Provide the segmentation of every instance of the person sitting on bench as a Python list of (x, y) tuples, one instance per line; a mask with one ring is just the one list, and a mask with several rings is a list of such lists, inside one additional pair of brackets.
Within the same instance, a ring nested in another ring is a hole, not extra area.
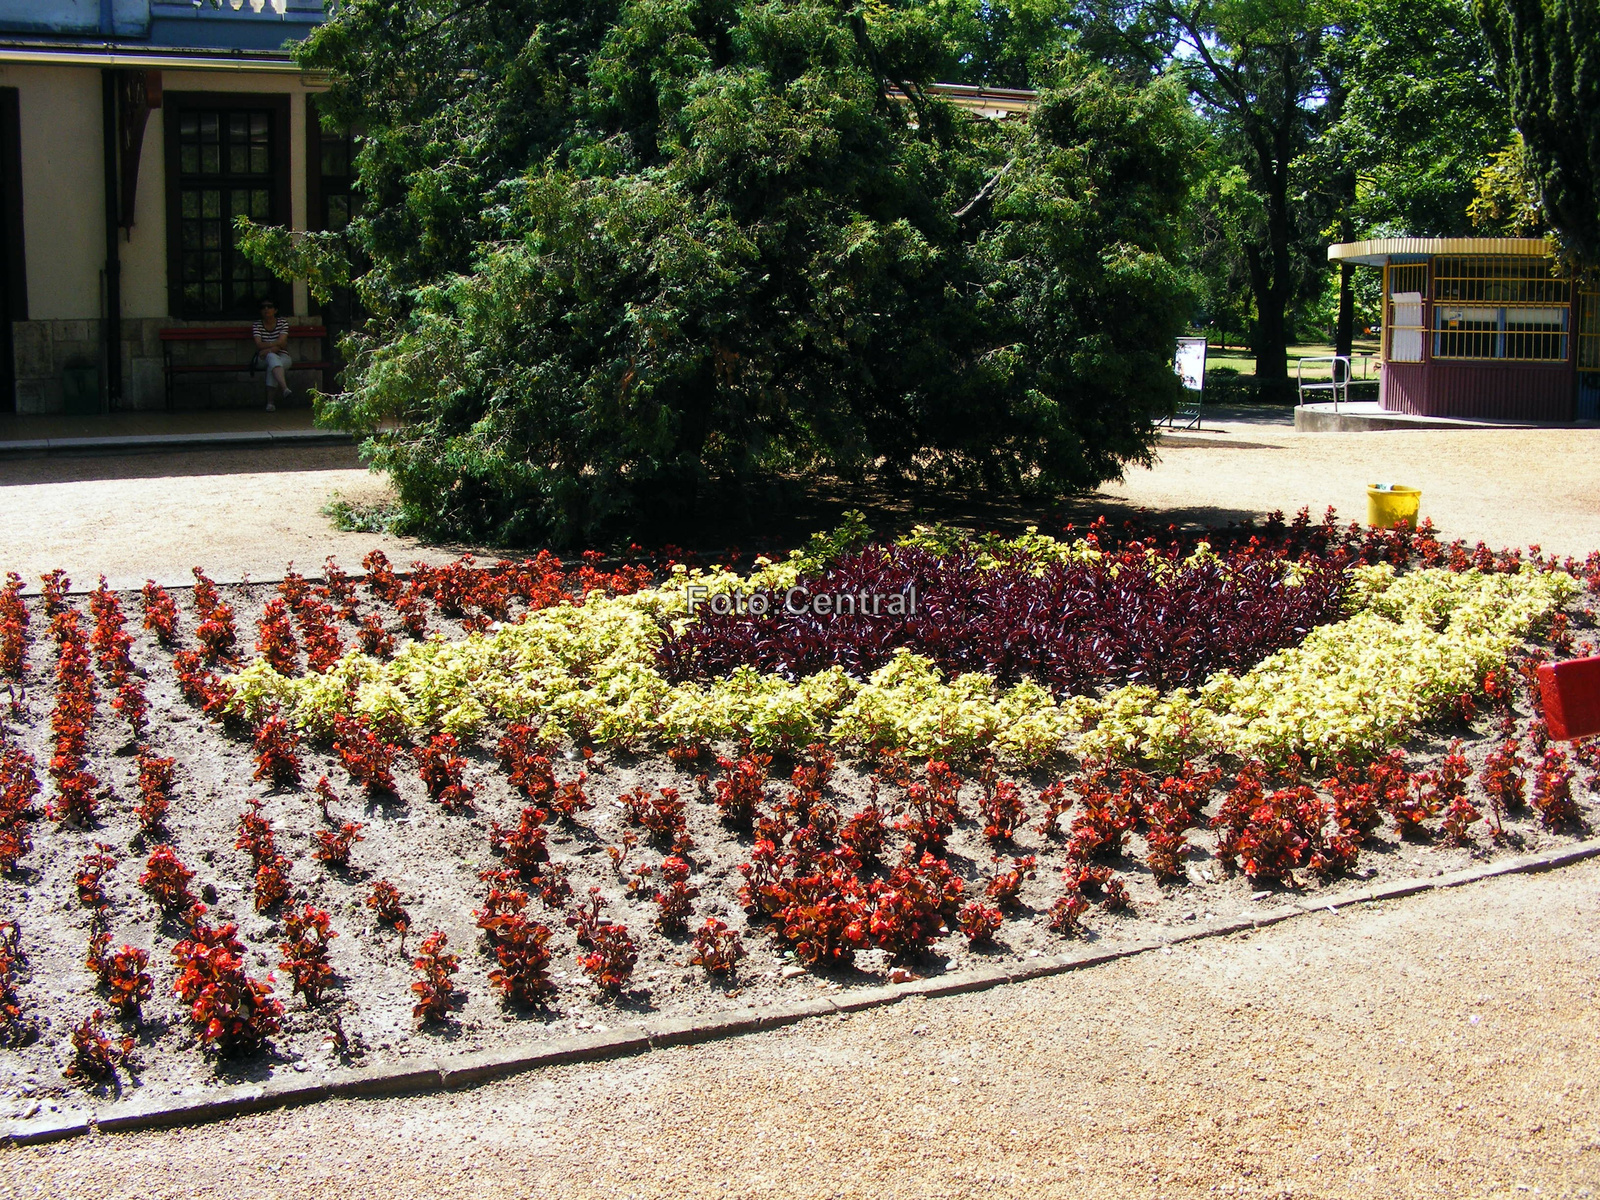
[(267, 374), (267, 395), (266, 412), (275, 411), (273, 387), (280, 389), (282, 398), (287, 399), (291, 394), (286, 379), (286, 371), (293, 363), (288, 353), (289, 327), (288, 319), (278, 315), (275, 301), (266, 297), (260, 304), (260, 318), (252, 325), (252, 333), (257, 350), (257, 358), (265, 367)]

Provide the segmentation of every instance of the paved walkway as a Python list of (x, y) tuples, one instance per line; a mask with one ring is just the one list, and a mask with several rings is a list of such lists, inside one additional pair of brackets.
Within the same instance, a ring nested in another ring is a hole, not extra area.
[(336, 494), (354, 503), (378, 502), (390, 495), (385, 481), (364, 468), (351, 445), (0, 460), (0, 571), (17, 570), (34, 589), (41, 574), (61, 566), (79, 587), (92, 587), (101, 572), (116, 587), (139, 587), (148, 577), (164, 584), (192, 584), (190, 568), (199, 564), (218, 581), (280, 577), (289, 560), (312, 572), (331, 554), (353, 571), (369, 548), (380, 547), (398, 564), (421, 557), (436, 561), (454, 557), (448, 549), (420, 549), (414, 541), (380, 535), (339, 532), (319, 510)]
[(713, 1044), (528, 1075), (456, 1094), (332, 1103), (189, 1129), (120, 1135), (0, 1152), (0, 1192), (17, 1197), (375, 1197), (908, 1197), (1456, 1197), (1591, 1196), (1600, 1186), (1600, 863), (1534, 876), (1517, 876), (1206, 941), (1069, 975), (961, 997), (920, 1001)]
[(1279, 508), (1289, 513), (1306, 504), (1316, 518), (1331, 504), (1344, 519), (1365, 520), (1367, 484), (1383, 482), (1403, 483), (1422, 489), (1422, 516), (1431, 518), (1446, 536), (1485, 541), (1496, 548), (1540, 543), (1548, 553), (1581, 555), (1600, 547), (1600, 429), (1398, 430), (1351, 433), (1299, 433), (1292, 428), (1292, 415), (1285, 410), (1232, 410), (1200, 431), (1164, 434), (1154, 468), (1132, 468), (1123, 482), (1108, 485), (1074, 507), (1079, 511), (1125, 511), (1141, 507), (1205, 524), (1219, 524)]
[[(1289, 410), (1238, 408), (1208, 411), (1204, 429), (1164, 434), (1154, 468), (1132, 468), (1125, 479), (1067, 506), (1075, 518), (1149, 510), (1167, 519), (1213, 525), (1306, 505), (1318, 516), (1330, 504), (1346, 519), (1364, 519), (1367, 483), (1400, 481), (1423, 489), (1423, 510), (1446, 534), (1502, 546), (1541, 543), (1548, 552), (1581, 555), (1600, 546), (1600, 429), (1296, 433)], [(449, 558), (452, 549), (422, 549), (410, 540), (337, 532), (319, 511), (334, 493), (359, 504), (386, 498), (386, 482), (364, 470), (353, 446), (276, 446), (268, 449), (209, 448), (201, 452), (0, 460), (0, 570), (18, 570), (31, 582), (58, 565), (87, 585), (102, 571), (118, 586), (189, 580), (189, 567), (201, 564), (218, 579), (277, 578), (290, 558), (305, 569), (332, 553), (353, 568), (367, 549), (380, 545), (396, 562)], [(278, 416), (291, 428), (307, 414), (295, 410)], [(229, 414), (265, 422), (265, 414)]]

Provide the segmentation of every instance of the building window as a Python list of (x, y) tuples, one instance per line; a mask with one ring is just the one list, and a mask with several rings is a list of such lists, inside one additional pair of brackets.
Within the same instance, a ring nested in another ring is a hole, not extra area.
[(1600, 293), (1586, 290), (1579, 293), (1577, 326), (1578, 336), (1578, 366), (1580, 370), (1593, 371), (1600, 370)]
[[(359, 194), (354, 190), (356, 139), (349, 131), (322, 127), (317, 97), (311, 95), (307, 100), (307, 167), (309, 228), (320, 231), (342, 232), (359, 213)], [(336, 337), (348, 331), (362, 317), (352, 288), (336, 288), (329, 300), (320, 306), (323, 323)], [(363, 265), (353, 247), (347, 246), (347, 252), (351, 254), (354, 273), (359, 273)]]
[(1427, 280), (1427, 266), (1423, 264), (1388, 266), (1386, 307), (1387, 331), (1386, 361), (1414, 363), (1423, 361), (1423, 303)]
[(287, 178), (286, 97), (169, 95), (168, 140), (169, 211), (169, 285), (174, 315), (192, 319), (252, 317), (262, 296), (274, 295), (284, 307), (284, 287), (268, 270), (246, 258), (239, 248), (236, 221), (242, 215), (260, 223), (287, 223)]
[(1564, 362), (1568, 357), (1569, 282), (1553, 275), (1549, 258), (1473, 257), (1437, 258), (1434, 279), (1433, 357), (1444, 359), (1505, 360)]

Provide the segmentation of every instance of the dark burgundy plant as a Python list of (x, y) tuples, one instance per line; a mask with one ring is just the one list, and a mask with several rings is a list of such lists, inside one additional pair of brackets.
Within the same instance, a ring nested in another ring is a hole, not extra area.
[(799, 581), (810, 597), (828, 595), (836, 612), (817, 613), (806, 596), (761, 592), (751, 611), (716, 613), (705, 606), (681, 633), (665, 635), (659, 654), (660, 668), (675, 681), (724, 677), (743, 664), (794, 679), (837, 665), (863, 678), (904, 648), (928, 657), (949, 673), (984, 671), (1009, 684), (1030, 677), (1060, 694), (1085, 694), (1104, 684), (1147, 683), (1162, 689), (1197, 684), (1216, 669), (1246, 670), (1274, 651), (1299, 643), (1318, 624), (1340, 619), (1345, 579), (1344, 569), (1329, 560), (1302, 559), (1298, 583), (1290, 583), (1281, 560), (1240, 553), (1185, 562), (1177, 553), (1132, 548), (1091, 561), (1056, 563), (1042, 569), (1030, 558), (982, 568), (973, 549), (942, 555), (917, 547), (869, 547)]

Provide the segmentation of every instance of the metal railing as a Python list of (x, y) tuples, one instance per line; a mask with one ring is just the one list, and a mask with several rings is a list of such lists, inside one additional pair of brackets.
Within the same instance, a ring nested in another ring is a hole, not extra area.
[[(1354, 377), (1353, 360), (1360, 359), (1363, 363), (1361, 383), (1369, 382), (1367, 373), (1373, 357), (1370, 353), (1350, 356), (1344, 355), (1305, 357), (1298, 360), (1296, 380), (1301, 404), (1305, 404), (1307, 393), (1330, 392), (1336, 413), (1340, 403), (1349, 403), (1349, 387)], [(1329, 364), (1329, 377), (1325, 380), (1318, 374), (1308, 380), (1305, 376), (1305, 366), (1309, 364)], [(1341, 373), (1340, 364), (1344, 367)]]

